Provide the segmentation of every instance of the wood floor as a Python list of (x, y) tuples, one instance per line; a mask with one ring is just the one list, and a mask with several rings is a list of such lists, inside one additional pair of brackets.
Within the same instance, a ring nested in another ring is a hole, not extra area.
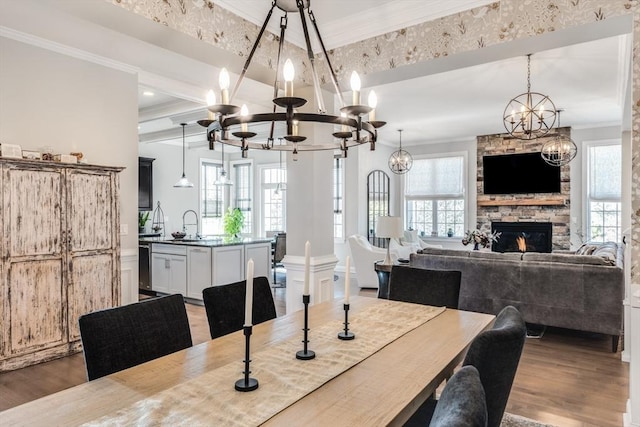
[[(622, 417), (628, 397), (629, 366), (620, 360), (620, 353), (615, 354), (610, 351), (610, 338), (594, 334), (588, 334), (549, 328), (541, 339), (527, 339), (507, 407), (508, 412), (563, 427), (583, 426), (606, 427), (623, 425)], [(0, 374), (0, 410), (7, 409), (86, 381), (83, 357), (80, 353), (65, 358), (6, 373)], [(200, 343), (210, 339), (204, 307), (187, 303), (187, 308), (194, 344)], [(285, 289), (274, 289), (278, 316), (284, 313)], [(360, 290), (360, 295), (375, 297), (376, 293), (372, 290)], [(341, 293), (341, 276), (335, 286), (337, 298)], [(353, 294), (358, 293), (358, 289), (354, 287)]]

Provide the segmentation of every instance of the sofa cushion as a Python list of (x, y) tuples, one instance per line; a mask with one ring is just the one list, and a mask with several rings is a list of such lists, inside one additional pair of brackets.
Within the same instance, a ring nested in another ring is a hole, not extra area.
[(492, 260), (494, 259), (498, 260), (513, 261), (520, 261), (522, 256), (521, 252), (508, 252), (504, 253), (488, 251), (472, 250), (468, 252), (470, 258), (479, 258)]
[(461, 257), (468, 257), (470, 251), (439, 248), (433, 247), (427, 247), (422, 249), (422, 253), (429, 255), (429, 254), (434, 255), (445, 255)]
[(592, 253), (593, 256), (601, 257), (609, 265), (616, 265), (616, 259), (618, 251), (618, 245), (614, 242), (605, 242), (597, 247)]
[(614, 265), (607, 262), (602, 258), (589, 255), (575, 255), (569, 254), (547, 253), (528, 252), (523, 255), (523, 261), (548, 262), (553, 262), (573, 264), (605, 265)]
[(598, 245), (594, 244), (587, 244), (585, 243), (578, 248), (575, 253), (577, 255), (591, 255), (598, 247)]

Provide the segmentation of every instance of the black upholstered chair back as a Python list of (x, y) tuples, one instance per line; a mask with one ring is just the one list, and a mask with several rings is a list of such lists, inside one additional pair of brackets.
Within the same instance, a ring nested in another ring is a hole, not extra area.
[(482, 332), (472, 342), (463, 362), (463, 366), (471, 365), (477, 368), (485, 392), (489, 427), (499, 427), (501, 422), (520, 359), (526, 337), (526, 326), (520, 312), (514, 306), (507, 306), (497, 315), (492, 329)]
[(123, 370), (192, 346), (192, 339), (183, 297), (180, 293), (145, 300), (127, 305), (97, 311), (83, 315), (78, 319), (88, 379), (93, 380), (118, 371)]
[(440, 306), (457, 309), (460, 291), (461, 277), (461, 271), (437, 270), (410, 267), (408, 266), (393, 266), (389, 278), (389, 299), (392, 300), (416, 303), (427, 305)]
[(463, 367), (456, 372), (446, 384), (440, 397), (436, 405), (429, 427), (487, 427), (487, 410), (484, 390), (477, 369), (471, 365)]
[[(208, 287), (203, 290), (203, 300), (208, 320), (211, 337), (216, 338), (242, 329), (244, 323), (246, 282), (245, 280), (225, 285)], [(276, 310), (270, 285), (266, 277), (254, 277), (252, 317), (253, 325), (276, 318)]]

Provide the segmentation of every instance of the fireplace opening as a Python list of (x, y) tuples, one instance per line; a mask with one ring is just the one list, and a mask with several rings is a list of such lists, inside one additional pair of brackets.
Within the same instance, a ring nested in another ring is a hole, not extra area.
[(543, 252), (550, 253), (552, 250), (552, 223), (548, 222), (492, 222), (491, 227), (491, 232), (500, 232), (500, 238), (492, 243), (491, 251), (495, 252)]

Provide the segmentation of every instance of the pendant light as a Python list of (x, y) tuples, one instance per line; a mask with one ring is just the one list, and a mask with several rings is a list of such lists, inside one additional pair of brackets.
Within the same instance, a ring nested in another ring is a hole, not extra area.
[(279, 153), (279, 160), (278, 179), (278, 183), (274, 192), (273, 196), (277, 199), (279, 199), (284, 191), (286, 190), (282, 182), (282, 150), (280, 150)]
[(189, 181), (186, 176), (185, 171), (185, 129), (186, 123), (181, 123), (182, 129), (182, 146), (183, 150), (182, 155), (183, 164), (182, 171), (182, 176), (180, 180), (174, 184), (174, 187), (179, 188), (191, 188), (195, 185)]
[(231, 180), (227, 178), (227, 172), (225, 171), (224, 154), (224, 145), (226, 144), (221, 144), (222, 146), (222, 150), (221, 157), (222, 167), (219, 178), (214, 182), (214, 185), (221, 186), (230, 186), (233, 184)]
[(403, 130), (399, 128), (399, 149), (391, 154), (388, 163), (389, 167), (393, 173), (398, 174), (405, 174), (411, 169), (413, 161), (412, 156), (407, 151), (402, 149), (401, 140), (401, 134)]
[(559, 133), (560, 123), (560, 112), (563, 110), (557, 109), (558, 123), (556, 130), (557, 135), (543, 145), (541, 151), (541, 155), (545, 162), (553, 166), (557, 166), (559, 167), (567, 164), (573, 160), (577, 153), (577, 147), (574, 141), (573, 141), (567, 136)]

